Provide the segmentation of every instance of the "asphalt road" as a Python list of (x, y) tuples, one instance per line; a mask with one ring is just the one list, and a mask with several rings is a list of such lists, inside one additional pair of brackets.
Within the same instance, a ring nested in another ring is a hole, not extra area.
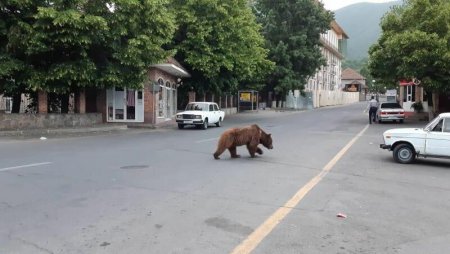
[[(411, 165), (401, 165), (394, 162), (391, 153), (378, 148), (383, 130), (399, 127), (422, 126), (426, 123), (384, 124), (368, 125), (367, 116), (362, 112), (366, 104), (359, 103), (347, 106), (325, 108), (301, 112), (282, 112), (264, 111), (234, 115), (226, 119), (222, 127), (205, 130), (183, 129), (133, 130), (111, 134), (69, 138), (53, 137), (46, 140), (33, 139), (17, 140), (0, 138), (0, 253), (188, 253), (437, 253), (448, 253), (450, 245), (450, 160), (422, 159)], [(212, 157), (219, 136), (226, 128), (246, 125), (256, 123), (273, 135), (275, 147), (257, 158), (251, 159), (243, 146), (237, 149), (242, 158), (232, 160), (226, 151), (218, 161)], [(347, 218), (337, 217), (340, 212)]]

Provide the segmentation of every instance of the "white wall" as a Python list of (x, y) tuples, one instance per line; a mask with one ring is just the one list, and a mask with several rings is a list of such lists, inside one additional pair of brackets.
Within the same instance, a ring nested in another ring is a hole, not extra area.
[(349, 104), (357, 102), (359, 102), (359, 93), (351, 92), (346, 92), (337, 90), (333, 91), (325, 91), (321, 90), (323, 91), (313, 91), (313, 104), (315, 108), (320, 107), (327, 106), (342, 105)]
[(294, 109), (308, 109), (322, 107), (327, 106), (344, 105), (359, 102), (359, 93), (355, 92), (346, 92), (337, 90), (331, 91), (321, 90), (323, 91), (314, 91), (306, 92), (305, 96), (301, 96), (295, 97), (291, 91), (286, 97), (285, 105), (277, 107), (284, 107)]

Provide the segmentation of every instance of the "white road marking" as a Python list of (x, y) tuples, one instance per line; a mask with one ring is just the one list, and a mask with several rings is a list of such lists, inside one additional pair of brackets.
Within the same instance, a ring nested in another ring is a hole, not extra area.
[(53, 162), (44, 162), (40, 163), (37, 163), (24, 165), (16, 166), (12, 167), (0, 168), (0, 172), (12, 170), (17, 169), (23, 168), (32, 167), (43, 165), (51, 164)]

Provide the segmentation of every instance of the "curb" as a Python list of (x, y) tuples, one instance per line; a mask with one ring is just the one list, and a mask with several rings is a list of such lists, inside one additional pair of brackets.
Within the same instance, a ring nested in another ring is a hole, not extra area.
[(74, 134), (87, 133), (106, 132), (126, 130), (129, 128), (125, 125), (115, 125), (113, 126), (89, 127), (70, 128), (46, 129), (28, 129), (20, 130), (4, 131), (0, 131), (0, 137), (28, 136), (47, 135)]

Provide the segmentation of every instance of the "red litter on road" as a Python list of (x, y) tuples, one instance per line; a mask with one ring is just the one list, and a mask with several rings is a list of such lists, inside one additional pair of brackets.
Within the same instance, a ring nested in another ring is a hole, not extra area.
[(347, 218), (347, 215), (346, 215), (342, 213), (338, 213), (337, 216), (339, 218)]

